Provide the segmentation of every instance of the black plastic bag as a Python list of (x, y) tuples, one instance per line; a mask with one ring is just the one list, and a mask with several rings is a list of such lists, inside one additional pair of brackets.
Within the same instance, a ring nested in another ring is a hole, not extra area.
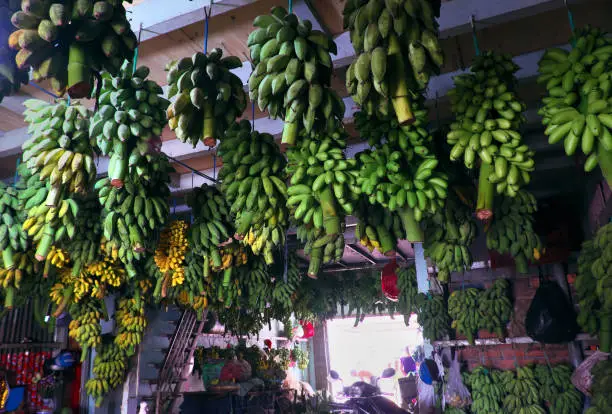
[(556, 344), (570, 342), (575, 338), (579, 330), (574, 309), (562, 289), (557, 283), (548, 281), (541, 281), (540, 287), (538, 288), (527, 313), (525, 323), (527, 334), (533, 339), (543, 343), (552, 343)]

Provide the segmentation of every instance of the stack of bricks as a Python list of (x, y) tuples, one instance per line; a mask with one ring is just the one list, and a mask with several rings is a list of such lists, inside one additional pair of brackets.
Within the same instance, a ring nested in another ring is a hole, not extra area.
[[(513, 344), (478, 346), (459, 348), (459, 359), (465, 362), (467, 369), (471, 371), (474, 367), (482, 365), (503, 370), (514, 369), (516, 363), (520, 366), (532, 364), (545, 364), (547, 359), (552, 364), (569, 363), (569, 350), (567, 344), (554, 345), (550, 344), (530, 343), (532, 344)], [(527, 336), (524, 321), (529, 307), (539, 285), (539, 279), (537, 275), (519, 275), (515, 278), (511, 278), (511, 283), (513, 287), (514, 309), (514, 315), (508, 326), (507, 335), (514, 338)], [(493, 338), (496, 336), (482, 329), (478, 334), (478, 338)], [(486, 288), (490, 287), (492, 281), (488, 280), (480, 284)], [(457, 339), (465, 339), (461, 335)]]

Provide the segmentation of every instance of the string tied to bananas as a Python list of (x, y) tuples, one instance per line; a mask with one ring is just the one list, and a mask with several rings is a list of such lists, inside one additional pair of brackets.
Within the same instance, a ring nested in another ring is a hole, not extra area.
[(204, 21), (204, 44), (203, 51), (206, 55), (208, 48), (209, 26), (209, 20), (211, 16), (212, 12), (212, 8), (215, 0), (211, 0), (210, 6), (208, 7), (204, 6), (204, 14), (205, 18)]
[(476, 25), (475, 16), (471, 14), (470, 19), (470, 23), (472, 34), (472, 38), (476, 56), (480, 56), (481, 54), (478, 39), (476, 33)]

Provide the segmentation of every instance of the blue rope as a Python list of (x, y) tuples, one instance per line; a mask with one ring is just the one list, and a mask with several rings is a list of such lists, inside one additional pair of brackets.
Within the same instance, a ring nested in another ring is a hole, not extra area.
[[(210, 12), (206, 10), (206, 7), (204, 11), (205, 17), (204, 40), (204, 48), (203, 50), (205, 55), (207, 53), (208, 47), (209, 26), (209, 20)], [(212, 1), (211, 4), (210, 8), (212, 9)]]
[(135, 72), (137, 68), (138, 52), (139, 47), (141, 39), (142, 27), (142, 21), (139, 28), (138, 41), (136, 47), (134, 51), (133, 64), (133, 69), (132, 73), (134, 73)]
[(288, 2), (288, 13), (291, 14), (292, 14), (293, 10), (293, 2), (294, 1), (290, 0)]
[(21, 157), (18, 157), (16, 161), (16, 169), (14, 179), (14, 187), (17, 183), (18, 179), (18, 169), (20, 165)]
[(40, 86), (33, 82), (29, 82), (28, 84), (43, 92), (52, 97), (56, 99), (60, 97), (59, 96), (55, 94)]
[(476, 56), (480, 56), (481, 54), (478, 39), (476, 35), (476, 30), (474, 16), (472, 15), (471, 19), (472, 33), (472, 37)]
[(255, 104), (253, 101), (252, 106), (252, 129), (254, 132), (255, 128)]
[(217, 179), (216, 178), (216, 154), (213, 154), (213, 178)]

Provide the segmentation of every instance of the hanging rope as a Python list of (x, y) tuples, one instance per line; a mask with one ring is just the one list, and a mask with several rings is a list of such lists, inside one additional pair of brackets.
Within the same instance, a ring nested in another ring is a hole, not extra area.
[(470, 23), (472, 30), (472, 37), (476, 56), (480, 56), (481, 52), (480, 51), (478, 39), (476, 35), (476, 28), (475, 19), (474, 15), (471, 15)]
[(143, 25), (141, 21), (138, 34), (138, 39), (136, 47), (134, 50), (133, 65), (133, 73), (136, 71), (137, 65), (139, 47), (141, 40), (141, 36), (143, 28)]
[(28, 85), (30, 85), (41, 91), (50, 96), (56, 99), (60, 97), (54, 93), (53, 93), (42, 87), (33, 82), (29, 82)]
[(255, 104), (256, 103), (252, 102), (252, 131), (256, 130), (255, 129)]
[(213, 154), (213, 176), (216, 180), (217, 177), (216, 176), (216, 154)]
[(20, 165), (21, 159), (21, 157), (18, 157), (16, 161), (15, 173), (13, 186), (16, 186), (18, 179), (18, 169)]
[(213, 6), (214, 0), (211, 0), (211, 5), (207, 8), (205, 5), (204, 10), (205, 19), (204, 21), (205, 25), (204, 26), (204, 45), (203, 50), (204, 54), (207, 54), (208, 47), (209, 25), (209, 19), (211, 15)]
[[(193, 192), (194, 186), (194, 178), (195, 174), (194, 171), (191, 171), (191, 188)], [(191, 208), (190, 215), (190, 223), (193, 224), (194, 220), (193, 208), (192, 210)]]
[(288, 280), (288, 259), (289, 261), (288, 254), (288, 236), (286, 232), (285, 237), (284, 256), (284, 270), (283, 279), (286, 284)]
[(288, 0), (288, 13), (291, 14), (292, 14), (293, 10), (293, 2), (292, 0)]

